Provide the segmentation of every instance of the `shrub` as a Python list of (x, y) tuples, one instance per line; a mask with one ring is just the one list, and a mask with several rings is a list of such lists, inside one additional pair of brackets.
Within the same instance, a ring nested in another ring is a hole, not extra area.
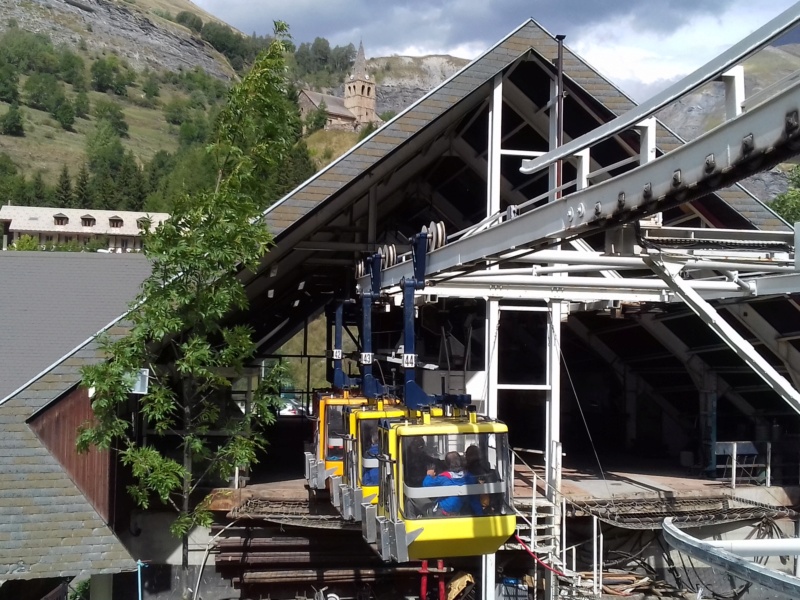
[(203, 27), (203, 20), (197, 15), (189, 11), (181, 11), (176, 15), (175, 20), (178, 23), (183, 25), (199, 34)]
[(18, 105), (12, 104), (0, 121), (0, 133), (4, 135), (15, 136), (19, 137), (24, 136), (24, 129), (23, 120)]

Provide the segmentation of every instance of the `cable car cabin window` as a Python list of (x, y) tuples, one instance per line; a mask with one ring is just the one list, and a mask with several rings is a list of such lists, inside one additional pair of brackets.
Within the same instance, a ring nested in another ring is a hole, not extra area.
[(379, 483), (379, 466), (378, 457), (379, 453), (377, 419), (361, 419), (359, 427), (358, 442), (360, 446), (362, 471), (360, 476), (362, 486), (377, 486)]
[(485, 433), (411, 436), (402, 437), (402, 451), (403, 487), (405, 499), (405, 518), (410, 519), (467, 516), (473, 517), (511, 514), (510, 502), (511, 474), (506, 434)]
[(344, 424), (343, 413), (344, 406), (340, 405), (328, 405), (326, 408), (326, 451), (325, 460), (330, 461), (342, 461), (344, 452), (344, 444), (342, 436), (346, 433)]

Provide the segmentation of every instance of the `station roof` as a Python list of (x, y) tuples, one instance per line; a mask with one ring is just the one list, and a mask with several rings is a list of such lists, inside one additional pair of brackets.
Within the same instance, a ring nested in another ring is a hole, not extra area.
[[(407, 238), (431, 222), (443, 221), (449, 235), (486, 217), (486, 186), (489, 106), (495, 77), (503, 77), (503, 149), (548, 151), (549, 103), (558, 47), (554, 37), (530, 19), (493, 47), (319, 173), (266, 210), (266, 222), (276, 237), (276, 246), (265, 256), (260, 272), (247, 281), (252, 307), (245, 319), (255, 327), (262, 352), (274, 352), (334, 295), (352, 296), (353, 264), (380, 245), (393, 244), (408, 249)], [(565, 90), (564, 125), (566, 142), (633, 108), (633, 101), (573, 52), (564, 48)], [(665, 216), (665, 222), (745, 229), (787, 229), (787, 225), (759, 200), (737, 185), (673, 210)], [(548, 190), (546, 178), (520, 174), (520, 157), (502, 157), (501, 209), (519, 204)], [(593, 171), (639, 154), (639, 136), (631, 131), (603, 144), (591, 159)], [(657, 151), (665, 153), (684, 142), (661, 123), (657, 123)], [(367, 244), (370, 227), (369, 208), (371, 197), (375, 208), (375, 245)], [(566, 164), (564, 180), (568, 182), (573, 167)]]

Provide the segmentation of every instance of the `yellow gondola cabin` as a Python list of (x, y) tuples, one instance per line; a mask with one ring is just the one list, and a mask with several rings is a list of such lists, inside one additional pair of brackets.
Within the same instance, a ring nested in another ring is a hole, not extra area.
[(502, 422), (479, 419), (473, 411), (464, 416), (433, 418), (426, 414), (415, 420), (384, 420), (379, 427), (380, 464), (380, 484), (377, 506), (364, 505), (365, 512), (362, 529), (368, 542), (376, 543), (383, 560), (401, 562), (416, 559), (482, 555), (496, 552), (515, 531), (516, 519), (512, 505), (513, 479), (507, 440), (508, 428)]

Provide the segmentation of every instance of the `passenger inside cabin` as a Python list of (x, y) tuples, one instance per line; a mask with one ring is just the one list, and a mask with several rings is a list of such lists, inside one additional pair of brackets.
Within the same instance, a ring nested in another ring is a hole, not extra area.
[[(451, 451), (445, 455), (445, 470), (437, 474), (434, 468), (429, 469), (423, 481), (423, 487), (434, 487), (441, 486), (445, 487), (456, 486), (462, 486), (478, 482), (472, 475), (464, 471), (465, 460), (457, 451)], [(457, 495), (435, 498), (431, 512), (433, 516), (461, 516), (466, 514), (481, 515), (483, 511), (477, 498)]]
[[(485, 484), (486, 483), (495, 483), (499, 481), (497, 473), (483, 456), (479, 447), (473, 444), (465, 450), (466, 468), (468, 474), (473, 483)], [(473, 508), (474, 514), (496, 514), (502, 505), (502, 495), (481, 494), (477, 496), (470, 496), (470, 503)]]
[(365, 423), (363, 430), (364, 437), (362, 441), (362, 461), (363, 465), (362, 476), (362, 485), (367, 486), (374, 486), (379, 484), (379, 467), (375, 464), (379, 454), (378, 437), (377, 426), (370, 424), (368, 427)]

